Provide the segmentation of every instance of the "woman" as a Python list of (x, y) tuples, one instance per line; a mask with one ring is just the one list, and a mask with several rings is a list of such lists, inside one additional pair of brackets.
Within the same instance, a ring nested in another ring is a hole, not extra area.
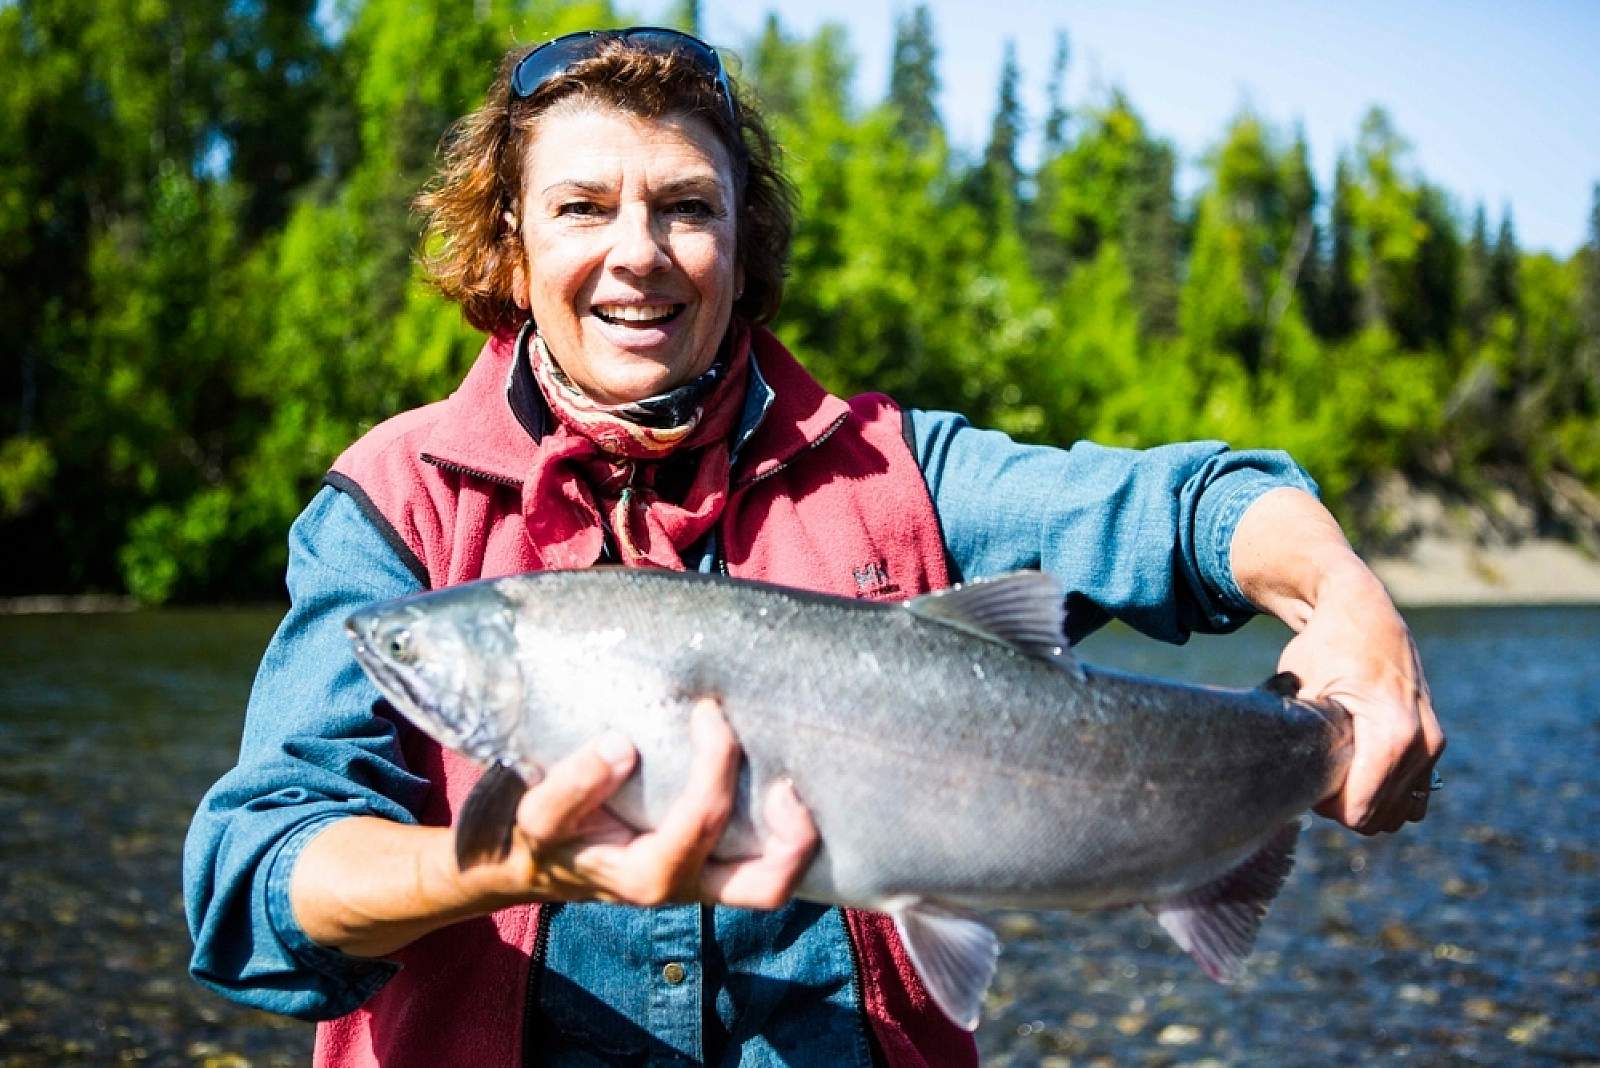
[(880, 917), (785, 900), (816, 843), (805, 809), (781, 787), (765, 800), (770, 836), (760, 857), (734, 865), (707, 863), (737, 780), (738, 748), (714, 707), (696, 713), (696, 773), (664, 826), (639, 836), (605, 818), (603, 803), (633, 768), (628, 739), (609, 736), (556, 765), (521, 801), (515, 845), (506, 862), (457, 871), (448, 828), (477, 771), (385, 715), (345, 648), (342, 619), (366, 601), (521, 570), (612, 563), (721, 571), (853, 596), (896, 598), (1015, 567), (1046, 567), (1068, 584), (1075, 638), (1115, 615), (1161, 639), (1233, 628), (1255, 610), (1271, 611), (1298, 632), (1281, 658), (1313, 695), (1339, 698), (1356, 716), (1356, 760), (1325, 813), (1365, 833), (1393, 830), (1426, 814), (1428, 777), (1443, 743), (1405, 624), (1287, 457), (1200, 443), (1136, 451), (1025, 448), (945, 413), (903, 412), (883, 397), (829, 397), (762, 326), (778, 309), (791, 224), (788, 194), (759, 116), (733, 91), (712, 49), (675, 31), (643, 29), (575, 35), (507, 56), (485, 102), (448, 140), (441, 177), (426, 195), (433, 280), (490, 339), (453, 397), (386, 422), (347, 450), (291, 533), (290, 612), (266, 653), (248, 713), (240, 762), (201, 802), (185, 853), (196, 978), (243, 1002), (318, 1020), (320, 1064), (582, 1064), (679, 1059), (756, 1064), (971, 1063), (975, 1048), (933, 1008)]

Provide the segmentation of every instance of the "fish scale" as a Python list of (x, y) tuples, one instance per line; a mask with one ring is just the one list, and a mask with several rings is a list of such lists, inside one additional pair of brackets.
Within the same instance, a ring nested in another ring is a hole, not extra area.
[(958, 1022), (971, 1027), (993, 967), (994, 938), (967, 909), (997, 906), (1090, 909), (1144, 903), (1213, 977), (1232, 978), (1248, 953), (1260, 918), (1289, 868), (1298, 816), (1342, 781), (1349, 750), (1349, 723), (1340, 710), (1295, 700), (1293, 680), (1279, 677), (1252, 691), (1211, 688), (1084, 667), (1065, 648), (1060, 585), (1040, 573), (1019, 573), (895, 604), (854, 601), (758, 583), (662, 571), (601, 568), (490, 580), (375, 606), (349, 620), (357, 657), (391, 702), (428, 734), (491, 767), (457, 829), (462, 863), (480, 859), (483, 843), (507, 843), (522, 772), (554, 762), (610, 728), (629, 736), (640, 754), (637, 769), (607, 806), (635, 828), (654, 827), (681, 791), (689, 769), (688, 721), (697, 699), (716, 698), (746, 756), (734, 810), (715, 854), (732, 858), (756, 853), (762, 832), (757, 799), (774, 779), (789, 779), (813, 816), (822, 843), (796, 894), (824, 902), (889, 910), (936, 1001)]

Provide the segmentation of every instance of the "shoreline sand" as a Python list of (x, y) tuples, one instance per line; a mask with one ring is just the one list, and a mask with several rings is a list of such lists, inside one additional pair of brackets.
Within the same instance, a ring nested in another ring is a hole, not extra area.
[(1416, 540), (1407, 556), (1369, 556), (1368, 560), (1400, 607), (1547, 605), (1600, 605), (1600, 562), (1570, 543), (1544, 539), (1528, 539), (1513, 545), (1486, 547), (1463, 540), (1426, 536)]

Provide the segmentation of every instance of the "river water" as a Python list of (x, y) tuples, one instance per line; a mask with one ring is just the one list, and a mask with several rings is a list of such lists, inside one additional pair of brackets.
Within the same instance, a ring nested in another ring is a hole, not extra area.
[[(1317, 819), (1303, 836), (1298, 866), (1267, 920), (1246, 977), (1230, 988), (1209, 983), (1142, 912), (1092, 915), (997, 913), (1005, 949), (979, 1038), (987, 1064), (1014, 1065), (1575, 1065), (1600, 1065), (1600, 607), (1412, 611), (1410, 615), (1451, 741), (1442, 769), (1447, 781), (1426, 824), (1397, 836), (1367, 840)], [(182, 835), (198, 797), (235, 756), (242, 704), (256, 659), (276, 619), (270, 611), (208, 611), (0, 618), (0, 1066), (141, 1063), (229, 1067), (307, 1063), (309, 1026), (236, 1008), (189, 982), (178, 876)], [(1092, 662), (1219, 683), (1249, 685), (1270, 674), (1286, 631), (1261, 621), (1237, 635), (1168, 648), (1116, 629), (1092, 637), (1081, 651)]]

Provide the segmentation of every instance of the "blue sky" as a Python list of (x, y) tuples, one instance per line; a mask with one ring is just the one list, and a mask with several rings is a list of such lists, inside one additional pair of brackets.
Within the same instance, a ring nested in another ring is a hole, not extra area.
[[(1383, 104), (1413, 148), (1413, 167), (1454, 195), (1464, 216), (1481, 199), (1496, 225), (1502, 207), (1510, 207), (1521, 245), (1568, 255), (1583, 242), (1594, 182), (1600, 181), (1600, 0), (1489, 3), (1478, 0), (1276, 0), (1170, 0), (1034, 0), (936, 1), (930, 4), (940, 47), (941, 111), (955, 144), (972, 152), (981, 149), (993, 110), (1005, 39), (1016, 40), (1033, 134), (1039, 133), (1055, 29), (1068, 31), (1073, 53), (1067, 104), (1100, 98), (1119, 85), (1156, 133), (1174, 142), (1186, 165), (1179, 182), (1186, 192), (1200, 181), (1199, 160), (1243, 106), (1286, 129), (1303, 122), (1322, 189), (1329, 187), (1336, 154), (1353, 143), (1361, 116), (1371, 104)], [(703, 0), (704, 33), (713, 43), (737, 49), (754, 38), (768, 10), (776, 9), (790, 31), (809, 34), (826, 19), (846, 25), (857, 61), (856, 98), (876, 103), (886, 92), (894, 19), (913, 5), (906, 0), (818, 0), (781, 4)], [(660, 16), (665, 2), (639, 4), (645, 17)]]

